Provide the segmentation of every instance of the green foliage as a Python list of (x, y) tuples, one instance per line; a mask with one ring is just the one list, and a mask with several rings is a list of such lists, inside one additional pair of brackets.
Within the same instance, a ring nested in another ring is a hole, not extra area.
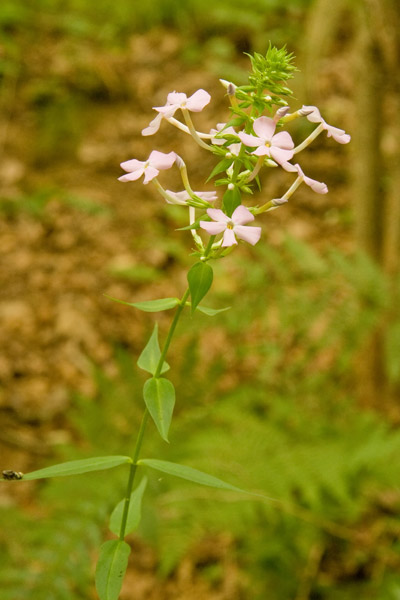
[(153, 377), (146, 381), (144, 386), (143, 395), (146, 406), (162, 438), (168, 443), (168, 435), (175, 404), (175, 389), (172, 383), (167, 379), (160, 377)]
[[(129, 507), (125, 529), (125, 536), (137, 529), (141, 519), (142, 502), (144, 493), (147, 485), (147, 477), (143, 477), (140, 483), (134, 491), (132, 492)], [(122, 522), (125, 502), (125, 498), (117, 504), (111, 515), (110, 519), (109, 528), (115, 535), (119, 536)]]
[(105, 470), (124, 464), (132, 463), (132, 459), (128, 456), (105, 456), (101, 457), (94, 457), (86, 459), (73, 461), (68, 461), (28, 473), (23, 475), (23, 480), (25, 481), (39, 479), (43, 479), (62, 476), (69, 476), (85, 474), (89, 472)]
[[(158, 326), (157, 322), (154, 326), (154, 328), (149, 340), (138, 359), (137, 364), (140, 368), (154, 375), (156, 374), (158, 365), (161, 355), (161, 353), (158, 338)], [(167, 362), (164, 361), (163, 365), (160, 371), (161, 374), (165, 372), (170, 368)]]
[(110, 540), (102, 544), (96, 570), (96, 587), (100, 600), (118, 600), (124, 576), (127, 568), (129, 555), (131, 551), (130, 545), (121, 540)]
[(192, 315), (198, 305), (208, 292), (212, 284), (213, 278), (213, 269), (208, 263), (202, 262), (198, 262), (192, 266), (187, 275), (191, 299), (191, 309)]

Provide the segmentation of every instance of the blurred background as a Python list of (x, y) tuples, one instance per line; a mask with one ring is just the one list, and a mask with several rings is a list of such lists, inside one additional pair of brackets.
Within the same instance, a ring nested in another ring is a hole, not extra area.
[[(205, 0), (130, 2), (105, 0), (2, 0), (0, 7), (0, 340), (0, 468), (27, 472), (52, 463), (98, 455), (130, 453), (143, 408), (141, 393), (144, 377), (134, 364), (157, 319), (162, 336), (170, 324), (170, 313), (145, 314), (109, 301), (104, 293), (129, 302), (182, 295), (189, 265), (190, 233), (175, 231), (186, 224), (186, 211), (165, 205), (150, 186), (118, 183), (121, 160), (146, 158), (152, 149), (179, 152), (187, 162), (193, 189), (202, 189), (215, 161), (165, 122), (156, 137), (142, 138), (140, 132), (154, 116), (151, 106), (163, 105), (170, 90), (191, 94), (201, 87), (212, 93), (211, 103), (194, 121), (204, 132), (230, 116), (219, 77), (243, 84), (250, 64), (244, 52), (266, 52), (270, 41), (296, 54), (293, 111), (303, 104), (318, 105), (327, 122), (351, 133), (352, 143), (341, 147), (323, 135), (300, 157), (306, 174), (329, 185), (329, 194), (320, 197), (303, 185), (285, 207), (262, 216), (263, 240), (255, 248), (243, 246), (215, 267), (215, 280), (207, 304), (231, 309), (214, 317), (185, 317), (168, 357), (178, 400), (168, 448), (150, 429), (143, 454), (189, 464), (245, 488), (279, 498), (279, 503), (255, 501), (151, 474), (140, 528), (129, 540), (134, 548), (120, 600), (299, 600), (400, 600), (400, 463), (400, 302), (399, 256), (400, 252), (400, 75), (400, 8), (397, 0)], [(2, 600), (95, 600), (93, 575), (99, 543), (107, 537), (107, 517), (124, 492), (125, 472), (118, 470), (81, 477), (0, 486), (0, 575)], [(263, 176), (263, 197), (275, 198), (288, 189), (288, 174), (269, 169)], [(290, 130), (299, 141), (311, 130), (302, 121)], [(174, 173), (162, 174), (167, 188), (181, 189)]]

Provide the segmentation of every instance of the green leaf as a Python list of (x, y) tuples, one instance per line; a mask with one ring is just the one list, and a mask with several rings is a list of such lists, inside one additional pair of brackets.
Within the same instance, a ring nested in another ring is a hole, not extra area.
[(142, 459), (137, 462), (137, 464), (144, 465), (159, 471), (190, 481), (203, 485), (215, 488), (245, 493), (245, 491), (237, 487), (223, 481), (213, 476), (193, 468), (175, 463), (154, 459)]
[[(143, 495), (147, 484), (147, 477), (144, 477), (137, 488), (131, 494), (125, 530), (125, 535), (129, 534), (138, 527), (141, 517), (141, 507)], [(123, 499), (115, 507), (110, 517), (109, 529), (116, 535), (119, 536), (121, 527), (125, 503), (125, 499)]]
[(204, 262), (198, 262), (192, 266), (187, 275), (191, 297), (192, 315), (200, 302), (207, 293), (211, 286), (213, 279), (213, 271), (210, 265)]
[[(156, 322), (152, 334), (146, 346), (142, 352), (136, 364), (142, 369), (154, 375), (156, 373), (157, 367), (161, 354), (158, 339), (158, 326)], [(170, 368), (167, 362), (164, 361), (161, 373), (166, 372)]]
[(93, 471), (98, 471), (113, 468), (122, 464), (132, 463), (132, 459), (127, 456), (117, 456), (111, 456), (95, 457), (87, 459), (66, 462), (58, 464), (45, 468), (28, 473), (23, 475), (23, 480), (30, 480), (47, 478), (59, 476), (66, 476), (82, 474)]
[(234, 189), (230, 190), (228, 189), (225, 193), (223, 197), (222, 209), (228, 217), (231, 217), (234, 211), (241, 203), (241, 195), (239, 190), (236, 186)]
[(111, 540), (102, 544), (96, 569), (96, 574), (95, 579), (97, 592), (99, 596), (100, 600), (118, 600), (124, 576), (127, 568), (130, 551), (130, 547), (125, 541), (119, 540)]
[(168, 434), (175, 403), (175, 390), (173, 384), (168, 380), (164, 378), (157, 378), (153, 377), (145, 382), (143, 393), (146, 406), (162, 438), (168, 442)]
[(157, 312), (171, 309), (175, 307), (179, 304), (180, 300), (177, 298), (168, 298), (132, 303), (126, 302), (112, 297), (105, 294), (106, 297), (116, 302), (129, 306), (133, 307), (146, 312)]
[(216, 165), (207, 179), (207, 183), (209, 181), (216, 175), (227, 170), (233, 161), (233, 157), (228, 159), (224, 159), (222, 160)]
[(209, 316), (214, 316), (219, 313), (229, 310), (232, 307), (227, 307), (220, 309), (215, 309), (199, 305), (198, 304), (197, 309), (197, 310)]

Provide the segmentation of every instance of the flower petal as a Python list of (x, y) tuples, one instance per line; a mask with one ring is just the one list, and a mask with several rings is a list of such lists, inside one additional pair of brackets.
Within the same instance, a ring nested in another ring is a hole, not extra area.
[(274, 135), (271, 140), (271, 145), (290, 150), (294, 148), (294, 143), (289, 133), (285, 131), (283, 131)]
[(347, 135), (344, 130), (329, 125), (325, 123), (324, 125), (324, 129), (326, 129), (328, 137), (333, 137), (334, 140), (339, 143), (344, 144), (349, 143), (351, 139), (351, 137), (348, 133)]
[(224, 234), (223, 238), (222, 247), (228, 247), (237, 244), (236, 238), (233, 230), (227, 228)]
[(125, 161), (121, 163), (120, 164), (121, 168), (127, 172), (131, 172), (135, 171), (144, 167), (145, 163), (144, 161), (140, 161), (136, 159), (130, 159), (132, 160)]
[(176, 159), (176, 154), (173, 152), (167, 153), (160, 152), (155, 150), (150, 153), (148, 160), (151, 165), (157, 169), (162, 170), (170, 168), (174, 163)]
[(183, 205), (187, 205), (187, 201), (190, 197), (187, 191), (185, 190), (184, 190), (180, 192), (175, 192), (168, 190), (166, 190), (166, 194), (170, 197), (169, 198), (165, 197), (166, 202), (170, 204)]
[(202, 89), (199, 89), (192, 95), (187, 99), (186, 104), (187, 109), (193, 112), (200, 112), (210, 101), (211, 97), (209, 93)]
[(202, 221), (202, 219), (199, 223), (201, 228), (202, 228), (206, 231), (211, 235), (216, 235), (223, 232), (226, 228), (226, 224), (221, 222), (214, 222)]
[(159, 113), (149, 124), (148, 127), (144, 128), (141, 132), (143, 136), (149, 136), (155, 134), (159, 129), (162, 119), (163, 115)]
[(169, 93), (167, 97), (167, 104), (174, 105), (178, 107), (185, 103), (187, 100), (187, 95), (184, 93), (179, 93), (175, 91), (170, 93)]
[(194, 191), (194, 194), (207, 201), (210, 202), (217, 200), (218, 196), (216, 192), (215, 191), (211, 191), (205, 192)]
[(239, 132), (238, 135), (239, 139), (247, 146), (252, 147), (256, 147), (264, 144), (264, 140), (249, 134), (243, 132)]
[(251, 245), (255, 245), (260, 239), (262, 230), (261, 227), (245, 226), (239, 225), (234, 227), (234, 232), (237, 237), (251, 244)]
[(254, 220), (254, 216), (245, 206), (241, 205), (239, 205), (234, 211), (231, 219), (235, 225), (243, 225), (250, 222)]
[(326, 184), (322, 182), (317, 181), (307, 176), (303, 175), (304, 184), (305, 183), (315, 192), (320, 194), (324, 194), (328, 192), (328, 188)]
[(142, 168), (127, 174), (123, 175), (117, 179), (122, 182), (127, 182), (134, 181), (138, 179), (142, 176), (144, 172), (144, 168)]
[(274, 120), (268, 117), (262, 116), (255, 120), (253, 124), (253, 128), (256, 134), (261, 138), (265, 140), (270, 140), (274, 133), (276, 128), (276, 124)]
[(287, 150), (272, 146), (269, 150), (270, 150), (270, 155), (275, 161), (279, 163), (279, 164), (288, 162), (293, 156), (294, 154), (293, 150)]
[(231, 221), (231, 219), (220, 209), (209, 208), (206, 212), (214, 221), (220, 222), (225, 224)]
[(314, 123), (319, 123), (323, 121), (320, 112), (318, 108), (314, 106), (303, 105), (301, 110), (308, 113), (306, 116), (307, 120)]
[(144, 184), (147, 184), (159, 174), (159, 170), (151, 165), (148, 165), (144, 170)]

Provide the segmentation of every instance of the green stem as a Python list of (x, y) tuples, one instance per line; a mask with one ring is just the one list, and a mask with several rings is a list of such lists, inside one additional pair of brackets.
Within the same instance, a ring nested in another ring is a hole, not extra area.
[[(124, 540), (127, 521), (131, 497), (133, 487), (137, 468), (137, 463), (142, 445), (145, 431), (149, 417), (149, 413), (146, 407), (137, 438), (133, 455), (133, 461), (131, 465), (129, 475), (126, 493), (125, 497), (123, 514), (121, 524), (119, 539)], [(179, 304), (172, 322), (162, 351), (158, 363), (154, 376), (156, 378), (160, 376), (163, 364), (179, 319), (184, 308), (190, 292), (187, 288)]]

